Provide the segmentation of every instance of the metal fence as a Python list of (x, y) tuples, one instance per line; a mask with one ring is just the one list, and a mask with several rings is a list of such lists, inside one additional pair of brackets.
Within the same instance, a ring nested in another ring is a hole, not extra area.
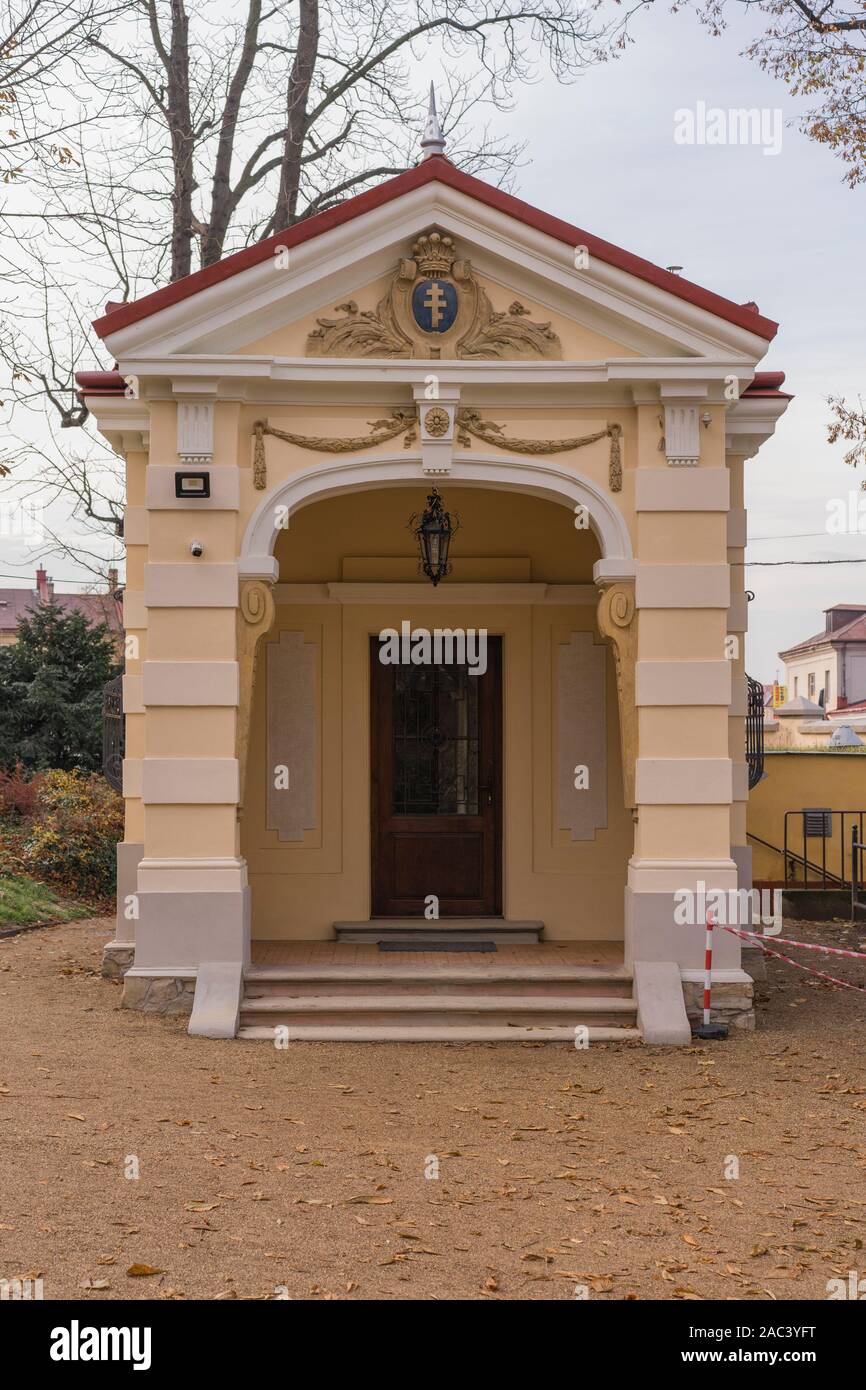
[(102, 716), (102, 766), (103, 774), (110, 785), (118, 792), (122, 792), (122, 769), (125, 739), (124, 730), (122, 687), (122, 676), (117, 676), (103, 687)]
[(853, 864), (853, 843), (863, 841), (865, 810), (840, 810), (818, 807), (786, 811), (784, 818), (784, 840), (783, 847), (785, 886), (818, 889), (839, 889), (850, 885), (860, 866)]

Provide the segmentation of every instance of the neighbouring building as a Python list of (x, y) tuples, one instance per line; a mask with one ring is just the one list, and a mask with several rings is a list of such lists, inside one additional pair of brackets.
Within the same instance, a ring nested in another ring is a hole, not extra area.
[[(103, 433), (126, 459), (126, 837), (119, 849), (118, 929), (105, 966), (123, 972), (126, 1005), (191, 1013), (190, 1031), (216, 1036), (353, 1038), (568, 1038), (584, 1023), (592, 1036), (685, 1043), (703, 991), (704, 918), (681, 925), (681, 895), (748, 887), (744, 546), (743, 472), (788, 404), (782, 373), (756, 371), (778, 328), (753, 305), (725, 299), (462, 172), (447, 159), (433, 112), (417, 167), (136, 302), (110, 306), (96, 326), (117, 371), (79, 374), (79, 389)], [(754, 1016), (737, 937), (717, 932), (713, 1004), (746, 1027)]]
[(0, 589), (0, 646), (12, 645), (18, 641), (18, 625), (20, 620), (31, 615), (40, 605), (52, 603), (67, 613), (76, 612), (82, 614), (90, 625), (95, 626), (105, 623), (119, 647), (122, 643), (123, 624), (122, 599), (118, 584), (118, 571), (109, 568), (105, 592), (74, 593), (56, 593), (54, 584), (41, 565), (36, 572), (36, 589), (12, 588)]
[(786, 680), (790, 699), (804, 698), (831, 714), (866, 701), (866, 604), (837, 604), (825, 610), (825, 624), (822, 631), (778, 654), (786, 667)]

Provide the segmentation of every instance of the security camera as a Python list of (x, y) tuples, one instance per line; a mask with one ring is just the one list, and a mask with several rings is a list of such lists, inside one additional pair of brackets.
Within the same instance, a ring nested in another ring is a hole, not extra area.
[(203, 553), (204, 548), (202, 542), (195, 540), (190, 543), (190, 553), (195, 557), (200, 557)]

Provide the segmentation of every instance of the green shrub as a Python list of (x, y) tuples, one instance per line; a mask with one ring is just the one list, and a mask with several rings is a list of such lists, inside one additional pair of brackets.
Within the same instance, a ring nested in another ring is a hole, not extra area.
[(22, 858), (28, 872), (39, 879), (55, 884), (67, 895), (93, 900), (109, 898), (114, 891), (116, 871), (116, 844), (123, 836), (123, 800), (99, 774), (70, 771), (50, 770), (43, 775), (38, 785), (34, 818), (22, 847)]
[(119, 672), (114, 644), (104, 624), (91, 628), (80, 613), (67, 612), (52, 602), (40, 605), (18, 624), (16, 643), (0, 648), (0, 767), (12, 768), (19, 762), (31, 770), (81, 768), (94, 771), (102, 765), (102, 703), (104, 684)]

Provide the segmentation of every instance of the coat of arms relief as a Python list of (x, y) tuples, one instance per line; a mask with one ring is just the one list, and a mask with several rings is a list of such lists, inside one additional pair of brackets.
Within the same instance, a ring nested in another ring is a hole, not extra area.
[(307, 341), (308, 356), (455, 359), (561, 359), (561, 342), (549, 323), (538, 323), (519, 301), (513, 301), (506, 311), (495, 311), (485, 290), (475, 278), (469, 261), (459, 257), (452, 237), (435, 231), (420, 237), (413, 246), (411, 259), (402, 259), (387, 293), (374, 310), (360, 310), (355, 300), (336, 306), (337, 318), (319, 318)]
[[(458, 257), (453, 238), (436, 230), (417, 238), (410, 259), (402, 259), (387, 292), (374, 310), (361, 310), (354, 301), (335, 306), (340, 317), (320, 318), (307, 340), (307, 355), (338, 358), (562, 360), (561, 342), (549, 323), (537, 322), (520, 302), (514, 300), (506, 311), (496, 311), (483, 287), (475, 279), (469, 261)], [(259, 491), (268, 487), (265, 437), (272, 437), (302, 449), (331, 454), (358, 453), (402, 436), (405, 449), (419, 441), (424, 473), (449, 473), (455, 443), (469, 449), (474, 439), (508, 452), (542, 457), (576, 450), (605, 439), (609, 441), (609, 487), (614, 493), (622, 490), (622, 425), (613, 421), (586, 435), (557, 438), (525, 438), (509, 436), (504, 426), (459, 403), (460, 390), (444, 391), (435, 404), (425, 405), (420, 396), (413, 407), (393, 409), (390, 415), (367, 422), (369, 433), (342, 437), (312, 436), (286, 430), (261, 419), (254, 424), (253, 485)]]

